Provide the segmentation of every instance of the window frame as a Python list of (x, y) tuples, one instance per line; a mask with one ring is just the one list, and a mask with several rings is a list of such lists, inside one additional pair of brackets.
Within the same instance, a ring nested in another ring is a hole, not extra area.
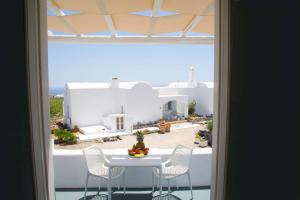
[[(53, 141), (51, 140), (50, 127), (50, 111), (48, 101), (48, 80), (47, 45), (47, 0), (32, 0), (25, 3), (26, 30), (27, 50), (27, 62), (29, 98), (29, 102), (30, 118), (33, 162), (36, 199), (55, 200), (54, 179), (52, 153)], [(225, 200), (226, 178), (227, 154), (228, 116), (229, 106), (228, 101), (230, 84), (229, 86), (230, 72), (229, 68), (230, 60), (230, 42), (229, 33), (230, 0), (215, 0), (215, 38), (214, 95), (214, 122), (212, 166), (211, 200)]]

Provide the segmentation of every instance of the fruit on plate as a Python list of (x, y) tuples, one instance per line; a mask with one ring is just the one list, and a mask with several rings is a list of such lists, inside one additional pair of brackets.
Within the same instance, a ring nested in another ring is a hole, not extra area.
[(143, 142), (144, 138), (144, 133), (142, 131), (138, 131), (134, 134), (136, 134), (136, 137), (137, 143), (132, 146), (132, 149), (128, 149), (128, 154), (135, 157), (142, 157), (148, 154), (149, 150), (149, 148), (145, 147), (144, 140)]
[(128, 154), (133, 156), (134, 154), (135, 156), (135, 153), (132, 149), (128, 149)]
[(136, 154), (133, 156), (137, 158), (144, 157), (144, 154), (140, 153), (141, 154)]
[(134, 149), (128, 149), (128, 154), (132, 156), (133, 156), (137, 155), (142, 154), (142, 156), (147, 155), (149, 151), (149, 148), (139, 149), (141, 148), (136, 148)]

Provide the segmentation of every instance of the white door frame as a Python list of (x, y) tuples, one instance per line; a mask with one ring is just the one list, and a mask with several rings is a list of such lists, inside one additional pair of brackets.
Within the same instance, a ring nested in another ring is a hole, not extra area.
[[(48, 69), (47, 46), (47, 4), (46, 0), (31, 0), (26, 2), (25, 6), (26, 26), (27, 52), (29, 103), (32, 142), (35, 189), (37, 199), (50, 200), (55, 200), (54, 178), (52, 154), (52, 143), (50, 131), (50, 124), (48, 84)], [(213, 145), (212, 179), (211, 188), (211, 200), (225, 200), (227, 156), (228, 115), (229, 107), (229, 80), (230, 76), (229, 65), (230, 62), (229, 57), (230, 50), (229, 35), (229, 0), (215, 0), (215, 59), (214, 106)]]
[(48, 87), (48, 54), (47, 31), (47, 7), (46, 0), (32, 0), (28, 1), (25, 1), (26, 36), (27, 56), (27, 66), (29, 109), (31, 134), (33, 163), (35, 196), (39, 200), (54, 200), (55, 198), (53, 161), (52, 150), (52, 143), (50, 129), (50, 113)]
[(228, 133), (229, 104), (230, 74), (230, 4), (230, 0), (215, 0), (215, 46), (214, 89), (214, 101), (213, 134), (212, 168), (211, 185), (211, 193), (210, 200), (225, 200), (226, 184), (227, 159)]

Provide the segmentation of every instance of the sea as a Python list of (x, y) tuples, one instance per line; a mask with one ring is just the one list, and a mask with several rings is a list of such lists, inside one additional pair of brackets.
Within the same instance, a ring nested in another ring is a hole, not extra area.
[(64, 93), (64, 88), (49, 88), (49, 95), (52, 96), (59, 95), (63, 95)]

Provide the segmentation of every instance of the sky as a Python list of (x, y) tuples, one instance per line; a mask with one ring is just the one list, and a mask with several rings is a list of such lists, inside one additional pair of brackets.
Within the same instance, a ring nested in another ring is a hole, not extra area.
[(176, 45), (132, 44), (128, 45), (122, 44), (62, 44), (49, 42), (48, 48), (49, 88), (63, 88), (67, 82), (105, 82), (110, 81), (112, 77), (117, 77), (122, 81), (146, 81), (155, 86), (159, 86), (166, 85), (173, 81), (186, 81), (188, 76), (188, 70), (192, 65), (195, 69), (196, 77), (198, 81), (213, 81), (214, 55), (214, 45)]

